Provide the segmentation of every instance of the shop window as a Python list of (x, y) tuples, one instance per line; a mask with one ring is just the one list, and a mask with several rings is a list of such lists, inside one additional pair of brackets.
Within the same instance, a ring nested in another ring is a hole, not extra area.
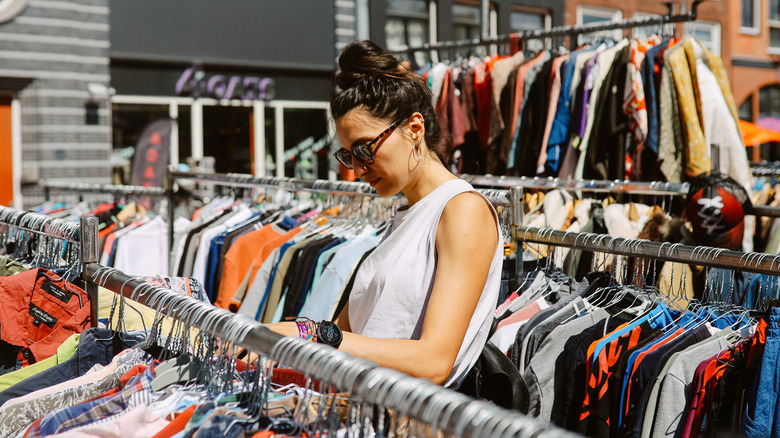
[(251, 173), (251, 161), (250, 152), (252, 145), (250, 130), (250, 116), (252, 112), (252, 107), (214, 106), (203, 106), (203, 138), (204, 156), (214, 157), (215, 163), (215, 171), (219, 173), (242, 173), (247, 174)]
[[(510, 12), (510, 26), (512, 32), (525, 32), (529, 31), (550, 29), (551, 25), (551, 15), (547, 12), (539, 12), (520, 10), (514, 10)], [(546, 47), (549, 48), (549, 44), (546, 45), (544, 40), (525, 40), (525, 49), (532, 52), (536, 52), (540, 51)]]
[[(577, 11), (577, 24), (579, 25), (610, 21), (618, 21), (622, 19), (622, 11), (616, 9), (586, 6), (578, 6)], [(599, 32), (578, 36), (578, 43), (581, 44), (607, 38), (619, 41), (622, 37), (622, 29)]]
[(720, 56), (721, 46), (721, 27), (719, 23), (702, 21), (684, 23), (683, 28), (684, 34), (691, 35), (695, 37), (701, 42), (702, 46), (706, 48), (714, 54)]
[[(398, 49), (405, 46), (418, 46), (429, 42), (430, 17), (429, 6), (427, 0), (388, 0), (387, 19), (385, 27), (387, 50)], [(429, 55), (419, 52), (414, 54), (414, 60), (419, 65), (426, 64)]]
[(760, 4), (761, 0), (742, 0), (741, 7), (742, 5), (741, 14), (741, 20), (740, 33), (756, 35), (760, 33), (760, 16), (761, 6)]
[[(321, 109), (311, 109), (285, 108), (283, 113), (284, 121), (285, 168), (284, 175), (292, 178), (309, 180), (316, 179), (327, 179), (331, 157), (329, 146), (327, 127), (327, 116), (325, 111)], [(333, 165), (335, 170), (337, 166), (334, 158)]]

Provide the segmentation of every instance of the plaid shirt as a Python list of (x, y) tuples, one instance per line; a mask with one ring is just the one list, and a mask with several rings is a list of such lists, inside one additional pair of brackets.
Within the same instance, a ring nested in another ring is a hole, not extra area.
[(26, 436), (30, 438), (37, 438), (66, 431), (73, 428), (93, 423), (107, 421), (141, 404), (147, 405), (160, 395), (152, 392), (151, 383), (155, 376), (154, 370), (156, 363), (146, 367), (143, 372), (131, 378), (118, 394), (103, 397), (54, 412), (46, 416), (43, 421), (31, 427)]

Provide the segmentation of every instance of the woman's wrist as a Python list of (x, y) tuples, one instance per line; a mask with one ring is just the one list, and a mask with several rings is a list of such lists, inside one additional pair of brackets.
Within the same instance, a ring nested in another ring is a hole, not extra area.
[(298, 317), (296, 318), (289, 318), (294, 320), (298, 330), (298, 336), (303, 339), (310, 341), (316, 342), (316, 338), (317, 324), (312, 320), (308, 318), (304, 317)]

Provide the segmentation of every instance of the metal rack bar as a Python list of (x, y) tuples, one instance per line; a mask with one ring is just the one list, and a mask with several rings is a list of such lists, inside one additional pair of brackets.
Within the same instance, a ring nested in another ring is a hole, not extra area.
[[(184, 172), (169, 170), (168, 175), (169, 188), (167, 192), (169, 197), (169, 223), (170, 248), (173, 240), (174, 206), (175, 181), (179, 179), (184, 179), (230, 187), (253, 188), (267, 188), (291, 191), (302, 191), (335, 195), (380, 197), (368, 183), (363, 182), (318, 180), (304, 180), (272, 176), (258, 177), (246, 174), (219, 174), (188, 172)], [(495, 205), (501, 205), (510, 206), (509, 191), (493, 189), (476, 189), (486, 197)], [(400, 198), (401, 194), (395, 196)]]
[(693, 21), (697, 19), (697, 9), (702, 0), (695, 0), (688, 12), (674, 15), (670, 14), (630, 18), (625, 20), (600, 22), (571, 26), (560, 26), (547, 30), (538, 30), (514, 33), (495, 37), (488, 37), (432, 43), (427, 43), (419, 46), (409, 47), (403, 47), (388, 52), (392, 54), (412, 53), (422, 51), (444, 50), (484, 46), (509, 42), (514, 39), (519, 40), (540, 39), (552, 37), (568, 36), (612, 30)]
[(520, 187), (526, 189), (565, 189), (599, 193), (606, 193), (629, 192), (633, 194), (652, 195), (667, 195), (680, 196), (687, 195), (690, 185), (686, 183), (654, 182), (638, 182), (626, 180), (590, 180), (586, 179), (578, 180), (563, 179), (548, 177), (517, 177), (463, 174), (461, 177), (476, 187), (499, 187), (503, 188)]
[(527, 242), (567, 247), (575, 249), (609, 253), (628, 256), (689, 264), (772, 275), (780, 275), (780, 256), (760, 253), (747, 253), (719, 248), (655, 242), (642, 239), (629, 239), (600, 234), (586, 233), (573, 233), (554, 230), (519, 226), (517, 230), (518, 243)]
[[(346, 390), (353, 396), (391, 409), (400, 415), (412, 417), (427, 424), (436, 425), (447, 432), (464, 437), (536, 437), (540, 438), (574, 436), (570, 433), (542, 423), (516, 412), (445, 389), (426, 380), (411, 377), (398, 371), (379, 367), (374, 363), (354, 357), (325, 345), (305, 341), (299, 338), (282, 337), (258, 322), (209, 305), (130, 276), (112, 268), (107, 268), (91, 262), (85, 269), (89, 278), (101, 286), (243, 347), (290, 366), (313, 378)], [(492, 427), (486, 427), (485, 422), (492, 423)]]
[(8, 207), (0, 206), (0, 225), (4, 225), (18, 229), (35, 233), (54, 237), (61, 240), (80, 245), (80, 228), (78, 223), (50, 217), (45, 215), (33, 212), (19, 210)]
[(776, 167), (768, 165), (767, 166), (757, 167), (751, 167), (751, 173), (755, 176), (780, 176), (780, 167)]
[(245, 174), (218, 174), (172, 171), (168, 171), (169, 181), (173, 181), (177, 179), (185, 179), (231, 187), (258, 188), (276, 188), (291, 191), (303, 191), (339, 195), (362, 196), (379, 196), (369, 184), (362, 182), (315, 180), (303, 180), (284, 177), (277, 177), (271, 176), (261, 177)]
[(117, 196), (155, 197), (160, 198), (166, 197), (168, 194), (166, 189), (159, 187), (150, 187), (126, 185), (96, 184), (73, 182), (42, 181), (38, 184), (43, 187), (45, 194), (45, 199), (50, 201), (50, 191), (53, 189), (57, 190), (84, 193), (92, 193), (111, 194)]
[[(188, 179), (200, 182), (217, 184), (222, 186), (252, 188), (273, 188), (291, 191), (302, 191), (335, 195), (380, 197), (368, 183), (351, 181), (305, 180), (271, 176), (261, 177), (245, 174), (209, 174), (171, 171), (169, 174), (169, 180), (182, 179)], [(508, 190), (477, 189), (495, 204), (502, 205), (509, 205)]]

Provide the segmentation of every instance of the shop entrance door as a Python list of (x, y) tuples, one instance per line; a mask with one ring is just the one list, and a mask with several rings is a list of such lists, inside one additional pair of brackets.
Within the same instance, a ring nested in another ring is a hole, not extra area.
[(0, 205), (5, 206), (10, 206), (13, 200), (14, 184), (13, 176), (12, 123), (11, 98), (0, 96)]

